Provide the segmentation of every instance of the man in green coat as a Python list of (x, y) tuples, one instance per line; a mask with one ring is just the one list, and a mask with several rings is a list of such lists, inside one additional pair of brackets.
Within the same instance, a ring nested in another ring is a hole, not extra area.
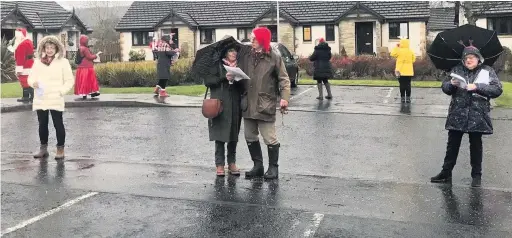
[[(249, 76), (250, 80), (244, 80), (246, 92), (242, 99), (242, 115), (244, 119), (245, 138), (254, 164), (253, 168), (249, 171), (245, 173), (246, 178), (259, 177), (264, 176), (265, 179), (274, 179), (278, 178), (278, 165), (280, 144), (277, 138), (275, 126), (276, 116), (276, 109), (278, 105), (283, 109), (287, 109), (290, 96), (290, 81), (283, 61), (279, 54), (272, 51), (270, 46), (271, 34), (270, 30), (264, 27), (260, 27), (253, 30), (252, 35), (252, 49), (251, 53), (242, 57), (240, 65), (241, 69)], [(264, 142), (268, 147), (269, 167), (265, 175), (261, 148), (259, 141), (259, 132), (262, 135)], [(278, 97), (282, 98), (278, 103)]]

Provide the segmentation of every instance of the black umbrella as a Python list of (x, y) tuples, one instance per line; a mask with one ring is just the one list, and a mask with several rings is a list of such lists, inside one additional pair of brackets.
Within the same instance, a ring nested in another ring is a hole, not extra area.
[(220, 61), (225, 55), (228, 49), (234, 49), (238, 51), (238, 56), (250, 53), (251, 45), (245, 45), (236, 40), (232, 37), (228, 37), (217, 42), (211, 44), (197, 51), (196, 54), (195, 59), (191, 68), (191, 72), (192, 76), (197, 78), (205, 76), (215, 74), (218, 70)]
[(479, 49), (484, 59), (484, 64), (487, 65), (492, 66), (501, 54), (503, 52), (503, 48), (495, 31), (482, 28), (472, 25), (467, 24), (450, 30), (444, 31), (438, 34), (428, 50), (427, 53), (435, 66), (439, 69), (448, 71), (461, 62), (462, 58), (462, 53), (465, 47), (472, 45)]

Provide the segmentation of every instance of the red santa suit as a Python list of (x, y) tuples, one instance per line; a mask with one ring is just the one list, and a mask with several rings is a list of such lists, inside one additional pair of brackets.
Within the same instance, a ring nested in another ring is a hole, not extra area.
[(15, 47), (14, 55), (16, 63), (16, 72), (21, 85), (24, 89), (31, 88), (27, 82), (28, 76), (34, 62), (34, 48), (33, 44), (31, 40), (27, 38), (27, 33), (26, 29), (20, 28), (15, 30), (15, 42), (14, 49)]
[(79, 40), (80, 46), (78, 54), (83, 57), (81, 63), (77, 67), (76, 74), (75, 87), (74, 91), (75, 95), (79, 95), (85, 98), (89, 95), (95, 97), (100, 95), (99, 90), (99, 86), (95, 71), (93, 62), (98, 56), (91, 53), (90, 49), (88, 47), (88, 36), (82, 35)]

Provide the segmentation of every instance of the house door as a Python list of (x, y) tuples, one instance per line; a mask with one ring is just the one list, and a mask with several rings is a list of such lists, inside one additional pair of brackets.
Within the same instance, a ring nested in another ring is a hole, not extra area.
[(373, 48), (373, 22), (357, 22), (355, 26), (356, 30), (356, 43), (357, 55), (366, 54), (372, 54), (374, 53)]

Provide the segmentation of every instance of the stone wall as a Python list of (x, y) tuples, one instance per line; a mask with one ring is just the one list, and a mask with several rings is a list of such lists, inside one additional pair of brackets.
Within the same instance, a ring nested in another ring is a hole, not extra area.
[(195, 55), (195, 51), (194, 53), (195, 48), (194, 41), (194, 31), (192, 30), (188, 27), (178, 27), (179, 41), (179, 47), (182, 51), (182, 56), (189, 57), (194, 57)]
[(340, 46), (339, 48), (341, 53), (342, 48), (344, 47), (346, 51), (347, 55), (355, 55), (356, 53), (356, 44), (355, 25), (355, 21), (353, 20), (344, 20), (340, 22), (339, 27), (339, 37), (340, 41), (339, 42)]
[(280, 43), (287, 47), (290, 52), (295, 53), (296, 49), (295, 45), (294, 44), (294, 30), (292, 26), (288, 23), (280, 23), (279, 30)]

